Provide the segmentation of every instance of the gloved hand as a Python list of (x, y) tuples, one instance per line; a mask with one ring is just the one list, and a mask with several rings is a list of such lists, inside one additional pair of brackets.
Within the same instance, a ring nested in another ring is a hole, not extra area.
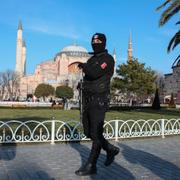
[(84, 64), (85, 63), (79, 63), (78, 66), (79, 69), (82, 69)]

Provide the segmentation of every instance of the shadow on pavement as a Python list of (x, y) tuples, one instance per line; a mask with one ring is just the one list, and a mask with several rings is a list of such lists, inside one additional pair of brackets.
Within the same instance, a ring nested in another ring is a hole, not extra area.
[(30, 160), (26, 162), (23, 162), (23, 156), (21, 160), (21, 158), (16, 158), (17, 150), (17, 144), (15, 143), (11, 144), (4, 143), (0, 144), (0, 169), (4, 171), (0, 171), (0, 180), (19, 180), (23, 179), (29, 180), (33, 179), (42, 180), (55, 180), (55, 179), (51, 177), (44, 171), (42, 167), (40, 167)]
[(119, 144), (120, 149), (121, 147), (121, 152), (125, 159), (131, 163), (134, 164), (138, 164), (144, 167), (161, 178), (165, 180), (174, 179), (179, 179), (180, 173), (180, 168), (174, 164), (165, 160), (164, 160), (157, 156), (147, 152), (141, 150), (135, 149), (132, 148), (124, 144)]
[(16, 143), (10, 144), (5, 143), (1, 143), (0, 146), (0, 160), (8, 161), (13, 160), (16, 156)]
[[(104, 164), (105, 158), (106, 160), (106, 155), (102, 154), (99, 157), (97, 165), (97, 174), (95, 175), (90, 176), (90, 179), (95, 180), (100, 180), (98, 179), (105, 180), (120, 180), (118, 179), (127, 180), (133, 180), (135, 179), (133, 175), (133, 174), (123, 167), (116, 163), (116, 161), (113, 162), (110, 166), (106, 167)], [(78, 168), (84, 164), (88, 158), (90, 151), (90, 149), (84, 144), (79, 142), (77, 143), (70, 143), (71, 147), (75, 149), (79, 154), (80, 155), (81, 161)], [(78, 169), (74, 169), (74, 173), (76, 170)], [(115, 157), (118, 158), (118, 156)], [(101, 152), (103, 151), (102, 149)]]

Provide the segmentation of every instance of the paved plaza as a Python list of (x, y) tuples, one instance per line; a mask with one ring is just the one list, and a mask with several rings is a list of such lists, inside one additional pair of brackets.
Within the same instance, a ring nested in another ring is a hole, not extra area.
[(91, 142), (77, 143), (58, 143), (54, 145), (46, 144), (19, 144), (15, 146), (10, 146), (4, 145), (0, 146), (0, 180), (72, 180), (119, 180), (129, 180), (133, 179), (142, 180), (157, 180), (161, 179), (170, 180), (180, 179), (180, 136), (172, 136), (164, 139), (158, 138), (153, 138), (125, 140), (121, 140), (118, 142), (111, 141), (111, 143), (115, 144), (120, 147), (120, 152), (111, 166), (107, 167), (104, 166), (105, 157), (105, 152), (102, 151), (97, 165), (98, 169), (97, 175), (82, 177), (77, 177), (74, 173), (87, 158), (91, 147)]

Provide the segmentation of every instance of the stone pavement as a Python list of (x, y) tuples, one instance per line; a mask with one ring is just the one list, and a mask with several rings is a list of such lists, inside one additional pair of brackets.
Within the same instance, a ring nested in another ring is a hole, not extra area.
[[(117, 144), (120, 148), (121, 152), (120, 152), (111, 166), (107, 167), (103, 165), (105, 158), (105, 154), (102, 150), (98, 163), (98, 174), (93, 176), (79, 177), (74, 174), (74, 171), (80, 167), (81, 163), (86, 160), (90, 151), (91, 144), (90, 142), (82, 143), (72, 143), (64, 144), (58, 143), (54, 145), (46, 144), (36, 144), (9, 146), (0, 146), (0, 180), (72, 180), (129, 180), (133, 179), (142, 180), (157, 180), (161, 179), (170, 180), (180, 179), (180, 136), (175, 136), (171, 137), (166, 137), (165, 139), (157, 138), (138, 139), (128, 140), (120, 140)], [(112, 140), (111, 143), (116, 144)]]

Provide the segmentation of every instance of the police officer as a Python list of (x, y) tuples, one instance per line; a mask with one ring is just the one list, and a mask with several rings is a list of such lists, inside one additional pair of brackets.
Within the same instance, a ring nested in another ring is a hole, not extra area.
[(95, 174), (97, 171), (96, 165), (101, 149), (101, 148), (105, 150), (107, 154), (106, 160), (104, 164), (108, 166), (113, 162), (114, 158), (119, 152), (119, 148), (112, 145), (104, 138), (103, 133), (103, 129), (105, 114), (107, 110), (109, 101), (110, 87), (110, 80), (113, 74), (114, 68), (114, 60), (112, 56), (108, 52), (105, 48), (106, 46), (106, 38), (104, 34), (100, 33), (97, 33), (92, 36), (91, 44), (94, 52), (92, 57), (85, 63), (81, 63), (77, 66), (83, 71), (85, 75), (83, 81), (83, 117), (82, 121), (85, 135), (92, 140), (92, 146), (91, 151), (89, 157), (87, 161), (80, 169), (75, 172), (75, 174), (81, 176)]

